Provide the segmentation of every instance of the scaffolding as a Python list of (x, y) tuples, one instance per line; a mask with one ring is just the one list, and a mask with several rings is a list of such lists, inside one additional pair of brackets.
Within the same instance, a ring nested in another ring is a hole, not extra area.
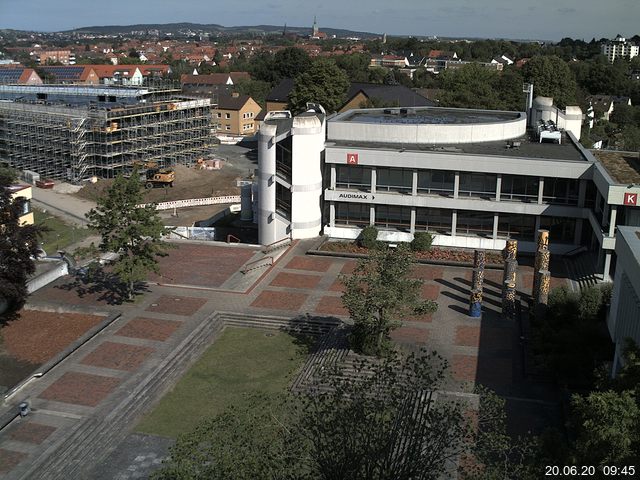
[(95, 108), (95, 104), (78, 107), (7, 101), (0, 101), (0, 160), (17, 169), (35, 171), (43, 177), (78, 182), (94, 176), (109, 178), (131, 171), (135, 163), (148, 161), (166, 167), (182, 164), (190, 165), (202, 158), (209, 158), (212, 153), (212, 118), (209, 99), (188, 100), (174, 99), (149, 103)]

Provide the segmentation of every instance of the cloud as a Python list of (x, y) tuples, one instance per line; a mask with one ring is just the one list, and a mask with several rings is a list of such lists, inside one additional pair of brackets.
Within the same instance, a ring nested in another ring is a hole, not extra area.
[(562, 7), (564, 8), (558, 8), (557, 11), (558, 12), (562, 14), (573, 14), (577, 12), (578, 11), (574, 8)]

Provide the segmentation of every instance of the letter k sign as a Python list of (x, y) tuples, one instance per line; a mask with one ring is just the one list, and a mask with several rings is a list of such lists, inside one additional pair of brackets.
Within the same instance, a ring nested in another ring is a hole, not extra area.
[(637, 193), (625, 193), (624, 196), (624, 205), (637, 205), (637, 201), (638, 195)]

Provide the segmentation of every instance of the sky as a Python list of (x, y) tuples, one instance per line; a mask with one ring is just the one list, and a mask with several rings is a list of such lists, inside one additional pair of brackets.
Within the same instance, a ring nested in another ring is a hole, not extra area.
[(376, 0), (268, 0), (239, 2), (215, 0), (0, 0), (0, 28), (42, 31), (57, 31), (96, 25), (126, 25), (142, 23), (172, 23), (177, 22), (212, 23), (229, 26), (268, 24), (272, 25), (311, 26), (315, 14), (320, 28), (328, 27), (397, 35), (558, 40), (565, 37), (588, 40), (614, 37), (618, 33), (628, 37), (640, 33), (640, 0)]

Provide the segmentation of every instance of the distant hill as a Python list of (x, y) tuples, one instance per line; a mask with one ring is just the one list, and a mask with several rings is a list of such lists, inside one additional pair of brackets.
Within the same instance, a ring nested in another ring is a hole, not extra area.
[[(93, 26), (79, 28), (67, 31), (62, 33), (70, 33), (74, 32), (81, 33), (110, 34), (123, 34), (138, 31), (157, 30), (162, 33), (170, 33), (175, 34), (181, 31), (189, 30), (197, 32), (216, 34), (266, 34), (281, 33), (284, 27), (271, 25), (239, 26), (228, 27), (216, 24), (178, 23), (172, 23), (170, 24), (141, 24), (127, 25)], [(380, 34), (368, 32), (361, 32), (344, 29), (336, 29), (327, 27), (320, 30), (330, 36), (335, 35), (338, 37), (355, 37), (366, 38), (379, 37)], [(292, 33), (297, 33), (303, 35), (309, 34), (311, 30), (310, 26), (303, 27), (287, 26), (287, 32)]]

